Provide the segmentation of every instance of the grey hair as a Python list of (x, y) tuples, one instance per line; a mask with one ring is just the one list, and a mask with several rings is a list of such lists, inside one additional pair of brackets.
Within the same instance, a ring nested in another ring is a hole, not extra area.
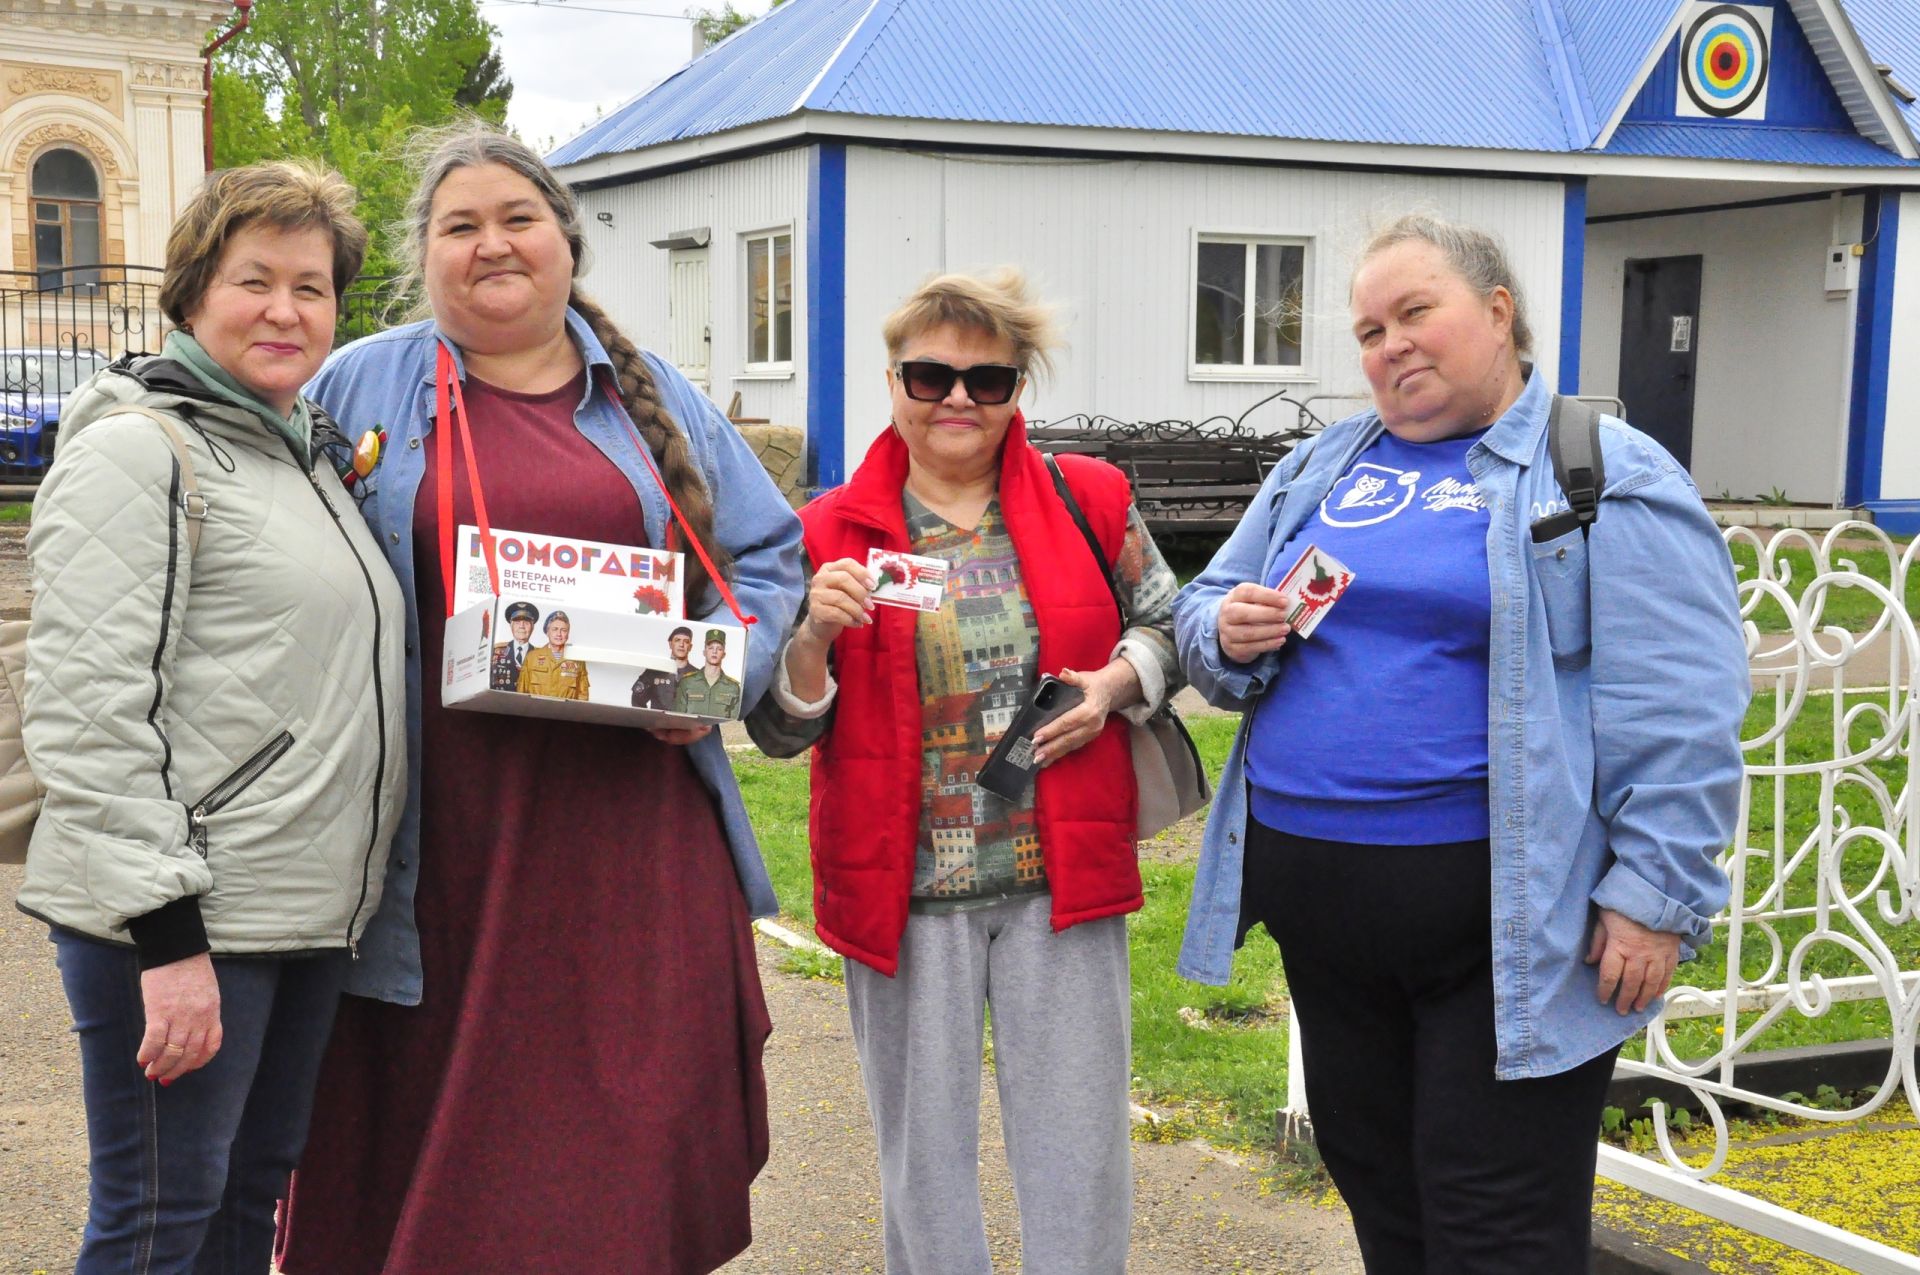
[[(407, 149), (411, 168), (419, 174), (406, 211), (402, 240), (403, 294), (417, 296), (414, 318), (431, 315), (424, 285), (425, 250), (434, 195), (449, 175), (462, 168), (496, 163), (527, 179), (547, 203), (568, 245), (572, 260), (569, 307), (589, 325), (613, 364), (620, 401), (660, 467), (664, 484), (678, 505), (691, 536), (707, 549), (707, 556), (723, 579), (733, 576), (733, 556), (716, 538), (714, 501), (685, 435), (663, 400), (659, 385), (642, 352), (619, 328), (610, 315), (581, 291), (578, 281), (586, 265), (586, 245), (578, 207), (572, 192), (529, 145), (477, 117), (469, 116), (448, 124), (416, 131)], [(693, 557), (685, 565), (684, 593), (690, 614), (701, 614), (714, 602), (707, 597), (712, 580), (705, 563)], [(669, 547), (677, 547), (669, 530)]]
[(498, 164), (529, 180), (544, 198), (569, 246), (576, 281), (585, 268), (587, 248), (578, 206), (570, 188), (561, 182), (536, 151), (519, 139), (476, 116), (467, 115), (442, 125), (417, 129), (409, 137), (405, 152), (407, 165), (418, 176), (396, 239), (402, 270), (398, 295), (411, 301), (408, 319), (426, 318), (430, 314), (424, 283), (424, 260), (433, 200), (445, 178), (461, 168)]
[(1524, 358), (1532, 353), (1533, 339), (1520, 286), (1501, 244), (1494, 236), (1477, 228), (1456, 223), (1430, 213), (1409, 213), (1398, 217), (1369, 238), (1356, 260), (1354, 273), (1377, 253), (1406, 242), (1425, 243), (1439, 250), (1449, 267), (1481, 298), (1489, 298), (1496, 289), (1505, 289), (1511, 298), (1513, 311), (1511, 334), (1517, 353)]

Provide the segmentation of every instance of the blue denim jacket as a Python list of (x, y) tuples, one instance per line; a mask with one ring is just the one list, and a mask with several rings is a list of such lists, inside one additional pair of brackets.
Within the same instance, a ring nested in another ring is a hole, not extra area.
[[(1585, 963), (1595, 908), (1608, 908), (1652, 928), (1684, 935), (1683, 957), (1710, 937), (1709, 919), (1728, 899), (1729, 883), (1715, 861), (1733, 835), (1743, 773), (1739, 733), (1751, 687), (1730, 556), (1687, 474), (1651, 439), (1614, 418), (1603, 418), (1601, 433), (1607, 486), (1589, 539), (1577, 529), (1544, 544), (1531, 542), (1530, 522), (1567, 506), (1545, 448), (1550, 392), (1536, 374), (1520, 398), (1468, 452), (1468, 465), (1491, 511), (1487, 547), (1490, 588), (1489, 768), (1497, 1076), (1502, 1080), (1556, 1074), (1588, 1060), (1633, 1034), (1654, 1011), (1622, 1016), (1597, 1000), (1597, 972)], [(1224, 658), (1218, 643), (1219, 603), (1236, 582), (1266, 580), (1278, 552), (1384, 426), (1375, 412), (1342, 420), (1293, 452), (1270, 475), (1237, 530), (1175, 603), (1179, 651), (1190, 682), (1214, 705), (1244, 712), (1263, 694), (1286, 648), (1241, 665)], [(1179, 970), (1203, 983), (1228, 981), (1239, 913), (1248, 797), (1244, 766), (1248, 716), (1243, 718), (1208, 821)], [(1353, 917), (1356, 942), (1393, 917)]]
[[(356, 341), (333, 354), (305, 392), (336, 418), (349, 439), (378, 426), (390, 435), (379, 465), (363, 487), (362, 512), (379, 540), (405, 593), (409, 796), (389, 858), (383, 901), (360, 941), (347, 989), (357, 994), (411, 1005), (422, 998), (422, 972), (413, 900), (419, 871), (422, 678), (412, 528), (435, 406), (433, 375), (439, 331), (431, 322), (419, 322)], [(757, 617), (747, 650), (744, 707), (750, 707), (770, 685), (775, 657), (803, 594), (799, 521), (737, 430), (671, 365), (648, 353), (648, 362), (667, 409), (685, 433), (714, 498), (716, 538), (736, 557), (735, 593), (745, 614)], [(665, 499), (643, 462), (633, 429), (599, 389), (597, 369), (613, 365), (586, 322), (569, 310), (568, 328), (590, 369), (589, 387), (575, 414), (575, 426), (617, 465), (633, 485), (652, 544), (664, 544), (669, 513)], [(718, 731), (690, 746), (692, 765), (715, 797), (750, 912), (759, 917), (777, 912), (775, 897)]]

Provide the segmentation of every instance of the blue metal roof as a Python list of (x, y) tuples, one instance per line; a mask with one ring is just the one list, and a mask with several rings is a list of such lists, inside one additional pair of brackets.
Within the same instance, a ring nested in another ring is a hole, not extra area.
[(874, 0), (788, 0), (627, 104), (614, 111), (556, 149), (548, 161), (558, 165), (684, 138), (711, 134), (793, 113), (816, 78), (835, 61), (851, 31), (874, 8)]
[(1738, 123), (1729, 121), (1655, 122), (1630, 120), (1622, 122), (1604, 153), (1844, 167), (1898, 167), (1918, 165), (1853, 132)]
[[(1847, 0), (1843, 8), (1873, 61), (1889, 66), (1894, 79), (1907, 89), (1920, 95), (1920, 7), (1911, 0)], [(1900, 103), (1896, 98), (1910, 129), (1920, 136), (1920, 102)]]
[(1658, 37), (1672, 22), (1684, 0), (1559, 0), (1597, 120), (1590, 143), (1620, 106), (1622, 99), (1636, 88), (1642, 70)]
[[(1231, 136), (1557, 152), (1587, 149), (1629, 91), (1685, 0), (1360, 0), (1222, 5), (1176, 0), (790, 0), (560, 147), (549, 158), (560, 166), (810, 111), (888, 118), (1163, 131)], [(1749, 159), (1831, 150), (1829, 157), (1792, 163), (1895, 164), (1898, 158), (1863, 141), (1880, 158), (1866, 159), (1852, 136), (1805, 129), (1794, 139), (1650, 132), (1639, 126), (1607, 149), (1629, 153), (1702, 155), (1659, 148), (1695, 142)], [(1920, 20), (1906, 9), (1914, 0), (1849, 0), (1849, 7), (1874, 10), (1870, 25), (1884, 41), (1920, 54)]]
[(931, 0), (881, 0), (889, 13), (862, 56), (807, 104), (813, 109), (890, 117), (1157, 130), (1229, 135), (1525, 149), (1565, 149), (1558, 103), (1541, 51), (1532, 0), (1491, 0), (1455, 5), (1443, 28), (1420, 21), (1402, 0), (1356, 0), (1344, 5), (1198, 5), (1189, 0), (1135, 0), (1103, 7), (1092, 22), (1086, 0), (973, 0), (965, 6)]

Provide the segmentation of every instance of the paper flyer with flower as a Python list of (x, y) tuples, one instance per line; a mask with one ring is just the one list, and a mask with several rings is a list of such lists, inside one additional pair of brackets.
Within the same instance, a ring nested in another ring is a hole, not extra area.
[(867, 565), (877, 584), (870, 597), (874, 603), (922, 611), (936, 611), (941, 607), (949, 565), (943, 560), (875, 548), (870, 550)]
[(1313, 545), (1309, 545), (1277, 585), (1278, 591), (1293, 598), (1294, 604), (1286, 618), (1296, 637), (1307, 638), (1325, 615), (1352, 584), (1354, 574), (1341, 563)]

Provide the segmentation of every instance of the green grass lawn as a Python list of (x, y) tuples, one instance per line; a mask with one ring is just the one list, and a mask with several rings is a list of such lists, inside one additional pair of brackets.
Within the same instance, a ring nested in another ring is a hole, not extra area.
[(27, 502), (15, 502), (13, 503), (0, 503), (0, 524), (25, 524), (31, 521), (32, 504)]
[[(1834, 625), (1857, 631), (1870, 627), (1883, 610), (1879, 600), (1862, 589), (1829, 589), (1819, 620), (1821, 626)], [(1891, 569), (1887, 552), (1877, 549), (1839, 549), (1832, 554), (1831, 565), (1834, 570), (1845, 570), (1841, 560), (1848, 560), (1863, 574), (1892, 588)], [(1813, 555), (1804, 549), (1787, 549), (1776, 558), (1790, 569), (1786, 590), (1797, 602), (1816, 573)], [(1789, 628), (1785, 614), (1776, 601), (1768, 598), (1759, 603), (1750, 617), (1763, 632), (1786, 632)], [(1730, 546), (1741, 582), (1757, 578), (1757, 555), (1751, 544), (1740, 543)], [(1920, 568), (1908, 574), (1906, 596), (1909, 614), (1920, 614)]]
[[(1144, 849), (1145, 907), (1128, 919), (1132, 967), (1135, 1093), (1142, 1102), (1176, 1117), (1170, 1127), (1177, 1134), (1199, 1131), (1222, 1143), (1249, 1145), (1270, 1140), (1273, 1112), (1285, 1103), (1287, 1059), (1285, 982), (1275, 945), (1258, 929), (1236, 958), (1232, 983), (1219, 989), (1191, 983), (1174, 973), (1195, 872), (1189, 847), (1198, 833), (1185, 824)], [(735, 763), (784, 914), (797, 930), (811, 931), (812, 904), (806, 833), (807, 769), (804, 761), (776, 761), (741, 753)], [(1817, 1020), (1789, 1013), (1750, 1049), (1886, 1037), (1891, 1030), (1885, 1002), (1839, 1003)], [(1796, 761), (1831, 755), (1832, 698), (1812, 697), (1789, 733), (1787, 755)], [(1797, 777), (1786, 782), (1785, 815), (1790, 843), (1797, 843), (1819, 818), (1818, 780)], [(1204, 716), (1189, 723), (1203, 758), (1216, 780), (1228, 752), (1237, 718)], [(1684, 1057), (1705, 1056), (1719, 1045), (1718, 1019), (1673, 1023), (1668, 1034)], [(1920, 968), (1920, 922), (1893, 926), (1877, 926), (1905, 969)], [(1813, 951), (1807, 968), (1835, 977), (1865, 972), (1852, 956), (1835, 944), (1822, 944)], [(1770, 845), (1774, 780), (1756, 780), (1751, 845)], [(1679, 975), (1716, 987), (1727, 956), (1724, 936)], [(1847, 785), (1836, 798), (1857, 822), (1880, 826), (1884, 821), (1865, 788)], [(1842, 872), (1852, 888), (1862, 886), (1877, 868), (1879, 857), (1862, 845), (1848, 854)], [(1762, 695), (1750, 709), (1747, 737), (1755, 737), (1774, 713), (1771, 695)], [(1788, 948), (1812, 927), (1810, 921), (1786, 921), (1775, 927)], [(1811, 899), (1816, 886), (1805, 872), (1796, 876), (1788, 894), (1795, 903)], [(1772, 876), (1765, 862), (1750, 866), (1749, 897), (1756, 898)], [(1896, 785), (1902, 763), (1875, 762), (1871, 769)], [(819, 973), (818, 963), (800, 959), (789, 965), (798, 972)], [(1761, 938), (1750, 925), (1745, 951), (1755, 956)], [(1751, 958), (1742, 963), (1755, 975), (1761, 967)], [(1856, 727), (1856, 744), (1866, 740), (1865, 727)]]
[[(1146, 906), (1127, 920), (1132, 958), (1135, 1093), (1143, 1102), (1174, 1114), (1176, 1131), (1202, 1130), (1219, 1141), (1249, 1144), (1271, 1137), (1272, 1113), (1285, 1102), (1286, 1074), (1285, 989), (1276, 947), (1258, 931), (1237, 960), (1232, 984), (1218, 989), (1185, 981), (1174, 972), (1195, 873), (1191, 862), (1159, 862), (1150, 857), (1142, 866)], [(808, 769), (804, 760), (780, 761), (736, 753), (735, 766), (783, 912), (793, 928), (811, 933), (813, 914), (807, 835)], [(1229, 750), (1237, 718), (1197, 718), (1189, 724), (1211, 775), (1217, 778)], [(787, 963), (795, 972), (820, 973), (817, 963), (801, 958)]]

